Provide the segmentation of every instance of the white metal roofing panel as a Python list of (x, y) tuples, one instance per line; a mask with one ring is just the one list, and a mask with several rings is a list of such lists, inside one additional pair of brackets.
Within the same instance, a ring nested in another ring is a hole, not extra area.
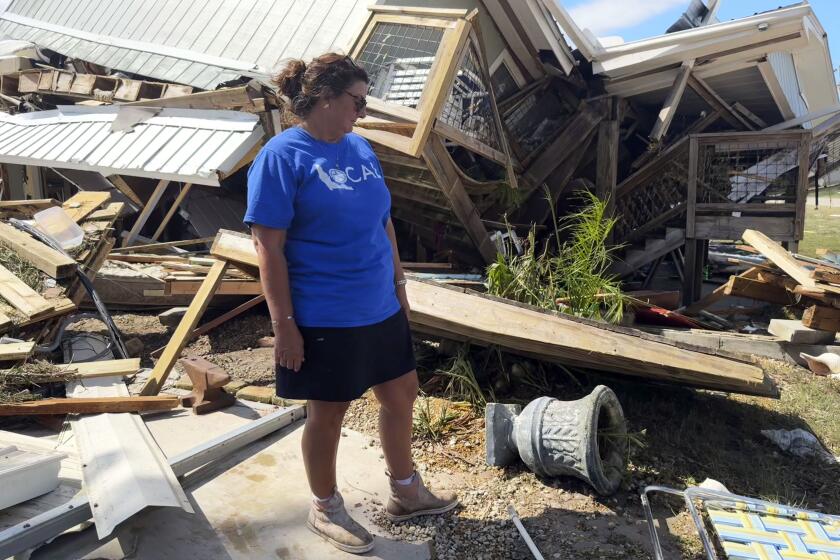
[[(86, 493), (91, 504), (98, 537), (103, 538), (109, 535), (118, 524), (148, 506), (179, 507), (192, 514), (192, 507), (162, 451), (158, 446), (139, 414), (131, 413), (82, 415), (73, 420), (71, 424), (83, 466), (82, 473)], [(128, 390), (120, 377), (106, 377), (67, 384), (70, 397), (97, 397), (128, 396)]]
[[(768, 54), (767, 59), (777, 77), (778, 81), (795, 117), (799, 117), (808, 113), (809, 109), (802, 95), (802, 91), (797, 74), (795, 62), (792, 54), (787, 52), (777, 52)], [(806, 127), (809, 127), (809, 123), (806, 123)]]
[[(54, 110), (10, 116), (0, 112), (0, 162), (65, 168), (99, 172), (104, 175), (121, 174), (175, 180), (213, 186), (219, 186), (219, 176), (229, 173), (242, 157), (260, 141), (263, 131), (256, 116), (242, 112), (181, 109), (162, 109), (156, 114), (148, 113), (145, 118), (130, 107), (91, 107), (67, 106)], [(112, 126), (119, 115), (123, 119), (140, 119), (127, 128), (114, 133)]]
[(249, 2), (225, 0), (97, 0), (12, 0), (5, 12), (0, 13), (0, 36), (30, 41), (63, 54), (96, 63), (111, 68), (163, 80), (188, 84), (205, 89), (213, 89), (217, 84), (242, 76), (266, 77), (285, 59), (294, 57), (308, 60), (327, 51), (347, 49), (367, 17), (367, 0), (256, 0)]

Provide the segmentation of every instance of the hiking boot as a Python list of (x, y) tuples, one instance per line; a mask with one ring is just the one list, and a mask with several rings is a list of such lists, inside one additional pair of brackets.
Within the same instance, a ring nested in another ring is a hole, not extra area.
[(413, 483), (405, 486), (400, 485), (388, 474), (391, 490), (391, 494), (386, 507), (386, 516), (393, 522), (400, 522), (424, 515), (445, 513), (455, 508), (459, 502), (455, 493), (450, 491), (438, 491), (434, 492), (427, 488), (423, 482), (420, 473), (415, 471)]
[(337, 548), (343, 551), (354, 554), (360, 554), (370, 551), (374, 546), (374, 538), (366, 529), (349, 516), (345, 508), (343, 499), (340, 493), (336, 490), (328, 502), (323, 505), (312, 504), (307, 521), (307, 527), (312, 531), (325, 539)]

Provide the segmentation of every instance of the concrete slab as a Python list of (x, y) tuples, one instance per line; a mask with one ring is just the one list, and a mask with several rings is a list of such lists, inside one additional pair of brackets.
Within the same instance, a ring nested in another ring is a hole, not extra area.
[[(300, 454), (300, 441), (303, 425), (299, 423), (241, 450), (225, 460), (187, 476), (184, 486), (196, 512), (194, 516), (170, 508), (147, 510), (119, 526), (109, 542), (98, 542), (92, 530), (63, 537), (37, 551), (31, 558), (68, 559), (151, 559), (170, 558), (343, 560), (357, 557), (339, 551), (310, 532), (304, 524), (311, 499)], [(430, 545), (398, 542), (387, 537), (371, 520), (372, 514), (380, 509), (388, 494), (388, 484), (384, 474), (385, 467), (380, 448), (369, 446), (370, 438), (346, 429), (339, 448), (339, 486), (351, 514), (377, 535), (375, 549), (362, 557), (368, 558), (418, 560), (431, 558)], [(263, 411), (239, 405), (199, 417), (185, 411), (146, 417), (148, 426), (165, 453), (171, 456), (260, 416)]]

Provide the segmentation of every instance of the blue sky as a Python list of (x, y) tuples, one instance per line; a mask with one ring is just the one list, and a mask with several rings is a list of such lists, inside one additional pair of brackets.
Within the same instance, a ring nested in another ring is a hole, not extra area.
[[(661, 34), (678, 18), (689, 4), (689, 0), (562, 0), (563, 5), (568, 9), (581, 27), (589, 27), (598, 36), (621, 36), (625, 42)], [(840, 0), (811, 0), (810, 4), (828, 34), (833, 64), (837, 68), (840, 64)], [(748, 16), (758, 12), (774, 9), (782, 5), (789, 5), (795, 3), (791, 0), (721, 0), (718, 18), (722, 21)]]

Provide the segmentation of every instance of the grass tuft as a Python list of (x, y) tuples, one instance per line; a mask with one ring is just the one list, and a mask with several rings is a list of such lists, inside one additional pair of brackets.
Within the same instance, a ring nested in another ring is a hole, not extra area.
[(581, 194), (584, 205), (582, 209), (559, 220), (554, 216), (554, 243), (547, 243), (538, 251), (535, 228), (529, 232), (524, 254), (507, 257), (499, 255), (496, 262), (487, 267), (488, 293), (547, 309), (556, 310), (582, 317), (618, 323), (623, 315), (626, 298), (621, 292), (618, 281), (607, 272), (612, 260), (613, 248), (608, 247), (608, 239), (617, 220), (608, 216), (608, 204), (589, 192)]
[(78, 378), (77, 372), (71, 371), (65, 371), (46, 361), (34, 361), (8, 369), (0, 370), (0, 403), (9, 403), (36, 400), (40, 398), (34, 391), (48, 383), (63, 383)]
[(461, 416), (450, 409), (449, 401), (441, 399), (433, 399), (427, 396), (420, 396), (415, 403), (413, 419), (413, 432), (415, 436), (435, 442), (439, 442), (452, 428), (452, 423)]

